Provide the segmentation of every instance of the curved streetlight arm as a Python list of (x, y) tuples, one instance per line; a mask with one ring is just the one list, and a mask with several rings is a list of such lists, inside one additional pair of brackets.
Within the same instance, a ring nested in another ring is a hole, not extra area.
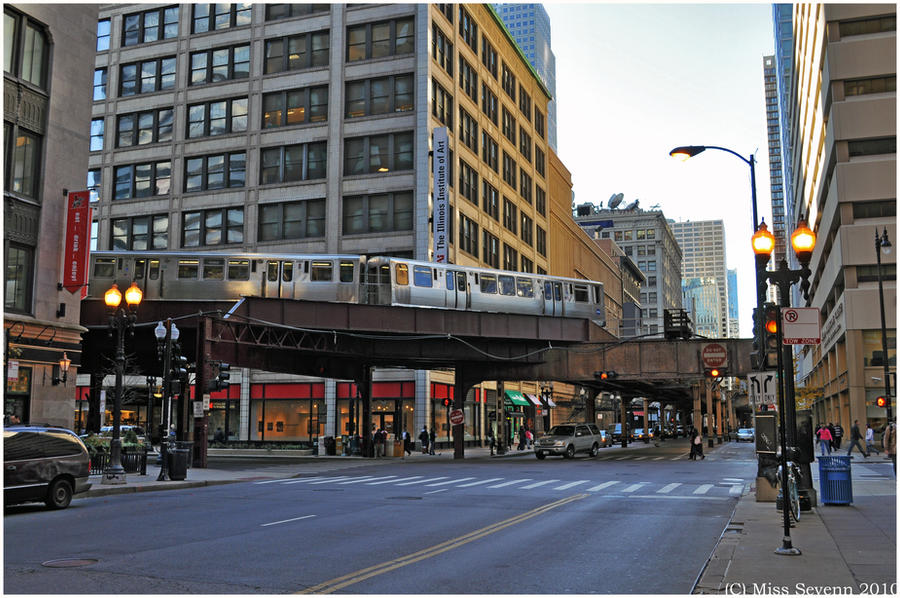
[(707, 149), (713, 149), (723, 151), (731, 154), (737, 157), (750, 166), (751, 182), (752, 207), (753, 215), (753, 220), (752, 224), (754, 234), (758, 228), (757, 200), (755, 178), (755, 156), (751, 154), (749, 159), (730, 149), (719, 146), (703, 146)]

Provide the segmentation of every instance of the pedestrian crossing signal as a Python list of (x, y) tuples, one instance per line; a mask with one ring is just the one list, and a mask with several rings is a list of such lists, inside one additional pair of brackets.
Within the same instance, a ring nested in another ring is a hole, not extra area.
[(443, 406), (449, 408), (453, 407), (453, 400), (449, 398), (444, 398), (442, 402)]

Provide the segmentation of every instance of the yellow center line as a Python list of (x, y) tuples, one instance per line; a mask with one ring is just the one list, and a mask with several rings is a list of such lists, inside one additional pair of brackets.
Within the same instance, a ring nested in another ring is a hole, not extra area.
[(468, 533), (453, 539), (445, 541), (428, 548), (347, 574), (302, 590), (296, 593), (301, 594), (324, 593), (331, 593), (364, 580), (448, 551), (506, 528), (574, 501), (590, 496), (589, 494), (578, 494), (542, 506), (505, 520)]

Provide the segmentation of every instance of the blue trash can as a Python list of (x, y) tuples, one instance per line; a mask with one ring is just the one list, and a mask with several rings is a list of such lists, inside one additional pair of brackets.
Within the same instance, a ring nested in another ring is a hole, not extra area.
[(820, 488), (821, 499), (823, 504), (852, 504), (851, 460), (850, 456), (821, 456), (817, 457), (819, 464)]

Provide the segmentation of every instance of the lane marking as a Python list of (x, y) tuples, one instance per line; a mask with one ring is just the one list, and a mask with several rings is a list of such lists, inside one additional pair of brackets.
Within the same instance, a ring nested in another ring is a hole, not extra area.
[(622, 492), (627, 493), (632, 493), (636, 491), (644, 486), (648, 484), (648, 482), (640, 482), (631, 485), (622, 490)]
[(679, 486), (683, 484), (680, 483), (670, 483), (665, 486), (656, 492), (663, 494), (671, 492), (673, 490)]
[[(347, 481), (339, 482), (339, 485), (342, 485), (360, 483), (366, 481), (370, 481), (379, 479), (383, 479), (381, 477), (371, 476), (363, 476), (361, 477), (352, 479)], [(386, 476), (392, 478), (397, 476)]]
[(473, 477), (463, 477), (465, 478), (453, 479), (441, 482), (427, 484), (428, 487), (441, 486), (451, 484), (453, 484), (464, 481), (474, 479)]
[(448, 488), (442, 488), (440, 489), (439, 489), (427, 492), (424, 494), (431, 494), (436, 493), (443, 492), (448, 490)]
[(350, 476), (338, 476), (340, 477), (329, 478), (319, 481), (313, 482), (309, 485), (315, 485), (328, 483), (336, 481), (350, 478)]
[[(661, 499), (684, 500), (708, 500), (719, 501), (730, 500), (726, 497), (724, 497), (697, 495), (674, 495), (668, 494), (662, 495), (655, 494), (651, 495), (633, 495), (628, 498), (631, 499), (641, 499), (645, 498), (650, 499)], [(605, 495), (604, 498), (608, 498)]]
[(501, 480), (504, 478), (491, 478), (483, 480), (472, 482), (465, 484), (460, 485), (459, 487), (462, 488), (470, 487), (491, 482)]
[(394, 482), (400, 482), (406, 480), (413, 480), (423, 477), (421, 476), (413, 476), (409, 477), (402, 478), (389, 480), (374, 482), (367, 482), (366, 485), (377, 485), (389, 483)]
[(742, 482), (742, 484), (744, 480), (740, 478), (733, 478), (727, 477), (722, 479), (725, 481)]
[[(285, 482), (285, 485), (289, 484), (293, 484), (311, 482), (311, 481), (325, 479), (320, 476), (315, 477), (298, 479), (292, 480)], [(330, 479), (332, 478), (327, 478)]]
[(350, 585), (356, 584), (370, 578), (440, 554), (484, 537), (511, 526), (572, 502), (582, 499), (590, 495), (584, 494), (577, 494), (542, 506), (505, 520), (416, 552), (353, 572), (301, 590), (297, 594), (307, 594), (332, 593)]
[(448, 478), (445, 476), (440, 476), (438, 477), (428, 478), (407, 482), (397, 484), (397, 486), (404, 486), (434, 481)]
[(259, 525), (262, 527), (280, 524), (290, 522), (311, 518), (315, 517), (317, 515), (308, 515), (304, 516), (273, 522), (263, 524)]
[(578, 485), (584, 484), (589, 482), (591, 480), (582, 480), (578, 481), (572, 482), (565, 484), (552, 488), (555, 490), (563, 490), (571, 488)]
[(712, 484), (704, 484), (702, 485), (701, 485), (693, 491), (693, 494), (697, 495), (702, 494), (706, 494), (710, 489), (714, 487), (714, 485)]
[(531, 489), (544, 485), (559, 481), (561, 480), (555, 479), (551, 479), (553, 480), (541, 481), (543, 482), (538, 482), (522, 487), (522, 489)]
[(587, 491), (592, 492), (598, 491), (611, 486), (620, 483), (617, 481), (608, 481), (592, 487), (587, 489)]
[(533, 479), (527, 478), (519, 479), (490, 486), (487, 488), (499, 488), (508, 486), (524, 482), (530, 481)]

